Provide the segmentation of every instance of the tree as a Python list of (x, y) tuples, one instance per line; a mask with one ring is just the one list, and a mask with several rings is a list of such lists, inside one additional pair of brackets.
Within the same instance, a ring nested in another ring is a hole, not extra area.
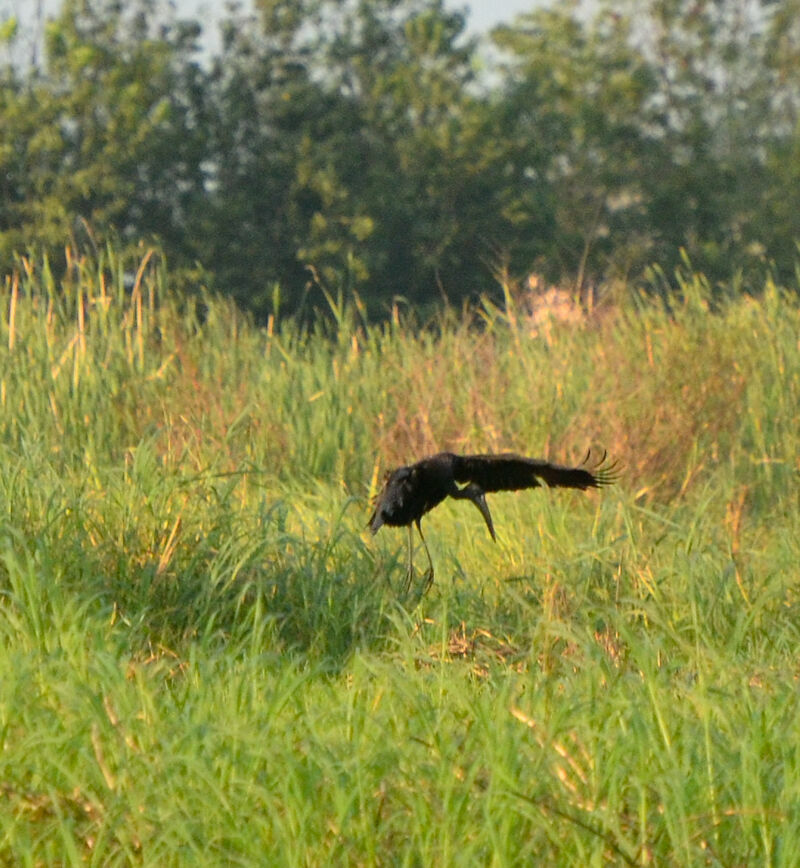
[(512, 174), (508, 186), (514, 193), (507, 206), (517, 213), (539, 216), (527, 248), (532, 266), (556, 279), (571, 275), (579, 287), (589, 275), (595, 277), (640, 263), (653, 243), (643, 228), (645, 178), (659, 149), (649, 132), (650, 113), (648, 104), (653, 88), (652, 70), (631, 45), (630, 22), (616, 14), (601, 14), (588, 23), (577, 15), (577, 3), (569, 2), (521, 16), (513, 26), (497, 29), (492, 37), (507, 59), (503, 68), (503, 93), (498, 105), (507, 139), (512, 145), (508, 158)]
[(222, 52), (213, 65), (210, 81), (211, 120), (208, 130), (208, 158), (211, 169), (211, 181), (203, 232), (205, 260), (213, 270), (218, 286), (257, 311), (268, 306), (276, 281), (285, 286), (294, 305), (308, 276), (296, 254), (317, 206), (316, 198), (304, 193), (296, 168), (306, 142), (327, 138), (326, 121), (336, 114), (328, 98), (312, 73), (318, 35), (311, 26), (321, 4), (308, 0), (288, 3), (281, 0), (260, 3), (258, 18), (235, 12), (224, 23)]
[[(14, 252), (40, 245), (56, 251), (83, 224), (101, 238), (112, 230), (126, 242), (159, 238), (173, 267), (200, 264), (215, 287), (262, 315), (279, 294), (291, 311), (300, 308), (315, 282), (335, 292), (357, 290), (377, 313), (401, 295), (417, 306), (471, 297), (492, 287), (491, 268), (503, 261), (517, 274), (533, 270), (577, 286), (612, 275), (640, 275), (654, 260), (669, 272), (686, 249), (695, 266), (720, 279), (769, 259), (783, 275), (795, 268), (800, 176), (800, 0), (597, 0), (556, 0), (492, 35), (501, 60), (488, 75), (478, 76), (477, 42), (465, 35), (465, 17), (437, 0), (256, 0), (252, 16), (233, 8), (225, 22), (221, 53), (205, 68), (196, 52), (201, 25), (176, 20), (162, 0), (67, 0), (47, 30), (42, 65), (6, 65), (0, 72), (0, 261), (7, 266)], [(5, 46), (13, 45), (15, 30), (11, 23), (0, 30)]]
[(683, 246), (696, 266), (721, 279), (746, 266), (751, 243), (759, 232), (761, 192), (767, 185), (765, 155), (772, 146), (777, 131), (774, 101), (782, 86), (770, 73), (764, 32), (772, 3), (716, 2), (709, 0), (654, 0), (645, 4), (630, 4), (630, 14), (645, 15), (642, 50), (653, 71), (656, 84), (652, 101), (659, 114), (658, 134), (663, 153), (660, 171), (651, 175), (647, 187), (651, 225), (660, 243), (657, 252), (662, 260)]
[[(464, 39), (464, 16), (447, 11), (439, 0), (310, 0), (298, 5), (272, 0), (258, 4), (258, 28), (241, 18), (229, 21), (228, 37), (215, 74), (216, 126), (212, 206), (217, 233), (210, 241), (220, 284), (237, 286), (258, 309), (274, 281), (280, 281), (291, 307), (299, 304), (311, 270), (324, 284), (336, 289), (356, 289), (381, 305), (400, 295), (418, 304), (440, 300), (442, 290), (456, 299), (484, 289), (490, 281), (486, 261), (505, 232), (492, 201), (500, 189), (487, 124), (492, 120), (480, 98), (468, 92), (474, 75), (474, 42)], [(227, 213), (227, 227), (218, 217)]]
[(0, 222), (0, 255), (6, 260), (12, 251), (40, 244), (57, 250), (82, 220), (101, 236), (114, 226), (123, 239), (134, 241), (143, 235), (156, 236), (180, 258), (189, 259), (193, 256), (189, 221), (204, 193), (203, 158), (203, 75), (195, 60), (198, 26), (176, 23), (151, 31), (149, 24), (156, 7), (155, 0), (124, 3), (119, 0), (65, 0), (61, 15), (47, 26), (44, 67), (32, 69), (24, 81), (7, 68), (0, 107), (0, 173), (5, 185)]
[(338, 170), (351, 192), (354, 211), (370, 221), (361, 248), (370, 296), (387, 301), (399, 295), (421, 305), (445, 295), (457, 299), (486, 289), (489, 272), (486, 263), (504, 230), (492, 204), (498, 189), (489, 150), (483, 144), (491, 139), (490, 118), (481, 100), (469, 90), (474, 80), (475, 42), (464, 37), (464, 15), (446, 10), (442, 2), (383, 0), (355, 3), (343, 29), (329, 50), (331, 83), (348, 101), (358, 125), (351, 162)]

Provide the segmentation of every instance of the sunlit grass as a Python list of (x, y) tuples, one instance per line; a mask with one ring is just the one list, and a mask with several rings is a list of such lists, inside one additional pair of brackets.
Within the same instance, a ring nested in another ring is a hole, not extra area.
[[(797, 864), (800, 757), (797, 648), (800, 643), (798, 445), (800, 393), (800, 320), (796, 297), (766, 281), (757, 298), (727, 297), (696, 276), (683, 276), (667, 303), (638, 297), (596, 309), (581, 321), (534, 328), (521, 297), (469, 319), (450, 313), (428, 328), (367, 324), (360, 309), (331, 301), (333, 325), (305, 331), (289, 322), (258, 329), (224, 300), (174, 298), (155, 254), (127, 264), (108, 249), (99, 262), (73, 257), (63, 281), (38, 260), (25, 261), (0, 296), (0, 852), (13, 864), (442, 864)], [(445, 503), (424, 520), (438, 576), (428, 595), (402, 594), (405, 531), (364, 532), (369, 499), (387, 467), (437, 449), (518, 451), (578, 462), (589, 445), (604, 447), (626, 467), (619, 485), (599, 493), (537, 491), (491, 495), (499, 543), (492, 543), (476, 510)]]

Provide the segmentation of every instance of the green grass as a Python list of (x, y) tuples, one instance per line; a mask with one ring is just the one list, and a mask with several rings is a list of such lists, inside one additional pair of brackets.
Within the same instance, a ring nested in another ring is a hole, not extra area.
[[(395, 319), (368, 326), (359, 308), (331, 302), (332, 325), (304, 331), (286, 321), (259, 330), (224, 300), (175, 298), (156, 256), (125, 264), (109, 249), (98, 262), (72, 257), (65, 279), (55, 279), (44, 262), (28, 259), (0, 294), (0, 859), (22, 865), (604, 865), (795, 865), (800, 862), (799, 519), (800, 314), (796, 295), (765, 282), (754, 299), (712, 290), (701, 276), (683, 276), (664, 303), (637, 296), (596, 308), (581, 324), (551, 323), (534, 337), (523, 297), (419, 328)], [(603, 445), (626, 466), (619, 486), (592, 494), (541, 491), (492, 496), (499, 545), (492, 544), (476, 511), (453, 502), (425, 519), (438, 579), (427, 596), (403, 595), (405, 531), (365, 535), (368, 501), (387, 467), (437, 449), (518, 451), (578, 461), (589, 444)], [(122, 274), (132, 265), (137, 282), (126, 291)]]

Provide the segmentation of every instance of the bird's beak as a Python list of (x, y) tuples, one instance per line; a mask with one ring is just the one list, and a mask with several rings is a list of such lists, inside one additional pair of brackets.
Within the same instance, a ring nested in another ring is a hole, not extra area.
[(469, 498), (479, 509), (483, 517), (493, 541), (497, 542), (490, 511), (483, 492), (471, 492)]
[(383, 526), (383, 521), (379, 514), (375, 511), (371, 517), (368, 523), (368, 527), (369, 527), (373, 535), (377, 533), (381, 526)]

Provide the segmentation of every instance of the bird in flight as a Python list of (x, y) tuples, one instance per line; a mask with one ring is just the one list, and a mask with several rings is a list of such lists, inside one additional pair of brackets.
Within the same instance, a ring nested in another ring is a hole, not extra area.
[(509, 453), (460, 456), (449, 452), (439, 453), (388, 473), (383, 487), (376, 498), (368, 526), (374, 535), (384, 525), (395, 527), (406, 526), (408, 530), (408, 566), (405, 589), (410, 588), (413, 572), (413, 537), (412, 524), (416, 525), (428, 559), (429, 567), (425, 575), (425, 591), (432, 585), (434, 574), (433, 562), (420, 526), (422, 517), (448, 497), (470, 500), (480, 511), (492, 539), (496, 541), (495, 531), (485, 495), (492, 492), (520, 490), (539, 487), (544, 483), (549, 487), (562, 487), (583, 490), (614, 484), (618, 477), (618, 462), (606, 463), (606, 453), (589, 469), (591, 449), (580, 466), (571, 467)]

